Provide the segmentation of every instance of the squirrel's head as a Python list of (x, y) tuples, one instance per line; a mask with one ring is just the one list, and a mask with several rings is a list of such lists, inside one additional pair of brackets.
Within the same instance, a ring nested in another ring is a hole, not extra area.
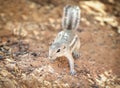
[(54, 60), (58, 57), (60, 57), (64, 55), (67, 49), (67, 46), (63, 44), (59, 43), (53, 43), (49, 48), (49, 58), (50, 60)]

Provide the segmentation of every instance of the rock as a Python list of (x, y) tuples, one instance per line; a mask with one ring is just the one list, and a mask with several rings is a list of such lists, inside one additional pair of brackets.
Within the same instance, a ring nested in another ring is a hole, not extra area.
[(6, 70), (2, 70), (1, 72), (0, 70), (0, 75), (4, 77), (9, 76), (11, 74)]
[(0, 55), (0, 60), (3, 60), (4, 58), (4, 57)]
[(48, 81), (44, 81), (44, 85), (46, 88), (50, 87), (48, 88), (52, 88), (52, 86), (50, 82)]
[(16, 64), (14, 63), (9, 63), (11, 64), (7, 64), (6, 67), (9, 71), (14, 71), (16, 67)]
[(16, 87), (13, 80), (6, 78), (2, 77), (1, 79), (0, 77), (0, 81), (2, 81), (2, 85), (0, 87), (3, 88), (16, 88)]

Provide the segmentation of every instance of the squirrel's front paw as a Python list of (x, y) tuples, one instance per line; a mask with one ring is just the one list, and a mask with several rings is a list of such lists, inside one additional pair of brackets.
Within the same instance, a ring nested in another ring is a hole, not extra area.
[(71, 75), (75, 75), (76, 73), (76, 71), (75, 70), (71, 70), (70, 73)]

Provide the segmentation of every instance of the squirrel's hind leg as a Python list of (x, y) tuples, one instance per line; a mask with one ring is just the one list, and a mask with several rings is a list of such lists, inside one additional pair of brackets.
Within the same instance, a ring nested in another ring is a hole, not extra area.
[(76, 46), (72, 53), (73, 57), (73, 58), (77, 59), (81, 56), (80, 51), (80, 40), (78, 38), (78, 42), (77, 40), (75, 47)]

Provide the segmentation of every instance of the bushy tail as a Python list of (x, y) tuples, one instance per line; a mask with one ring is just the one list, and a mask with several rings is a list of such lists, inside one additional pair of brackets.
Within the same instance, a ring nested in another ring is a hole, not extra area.
[(77, 6), (68, 5), (64, 7), (63, 17), (62, 21), (62, 25), (63, 29), (68, 30), (78, 29), (76, 28), (78, 27), (80, 20), (80, 12), (81, 12), (79, 7)]

